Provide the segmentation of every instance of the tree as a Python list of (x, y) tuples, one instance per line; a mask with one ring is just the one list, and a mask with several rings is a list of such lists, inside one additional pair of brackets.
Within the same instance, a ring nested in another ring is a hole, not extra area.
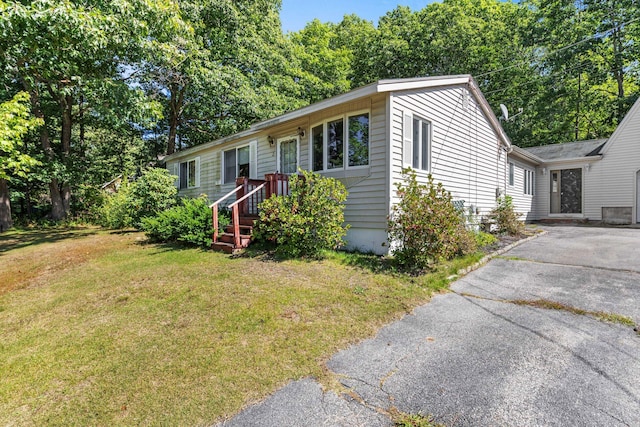
[(41, 125), (41, 121), (30, 116), (28, 107), (29, 97), (25, 92), (20, 92), (10, 101), (0, 104), (0, 232), (12, 227), (12, 221), (8, 182), (15, 176), (25, 176), (28, 171), (37, 164), (36, 160), (21, 151), (23, 144), (23, 137), (31, 130)]
[[(55, 220), (63, 219), (69, 212), (73, 184), (74, 146), (82, 141), (73, 141), (74, 126), (83, 120), (92, 105), (88, 101), (96, 101), (95, 106), (102, 107), (107, 104), (111, 94), (127, 93), (131, 88), (127, 86), (124, 77), (126, 64), (139, 59), (141, 48), (147, 41), (145, 20), (161, 19), (165, 11), (163, 2), (101, 2), (37, 0), (29, 3), (0, 4), (0, 52), (5, 69), (5, 78), (18, 82), (29, 95), (33, 115), (45, 123), (40, 128), (40, 148), (44, 155), (50, 198), (52, 207), (50, 217)], [(83, 131), (78, 137), (82, 140)]]
[(351, 83), (348, 78), (350, 70), (349, 49), (336, 43), (337, 34), (335, 24), (324, 24), (316, 19), (307, 24), (302, 30), (289, 34), (292, 45), (293, 55), (296, 59), (301, 69), (306, 73), (301, 83), (305, 88), (304, 99), (311, 103), (316, 102), (346, 92), (350, 89)]

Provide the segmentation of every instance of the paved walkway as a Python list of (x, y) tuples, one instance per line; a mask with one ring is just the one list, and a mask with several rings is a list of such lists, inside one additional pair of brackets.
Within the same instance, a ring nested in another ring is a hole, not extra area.
[[(292, 382), (259, 404), (249, 407), (223, 426), (389, 426), (394, 424), (386, 414), (394, 409), (407, 413), (433, 415), (436, 421), (451, 426), (640, 426), (640, 336), (628, 325), (604, 321), (586, 312), (605, 312), (628, 317), (640, 325), (640, 230), (584, 227), (549, 227), (546, 235), (522, 244), (452, 284), (452, 293), (440, 295), (402, 319), (381, 329), (376, 337), (336, 354), (327, 365), (347, 389), (348, 393), (323, 392), (319, 384), (311, 379)], [(524, 300), (538, 302), (536, 306), (524, 305)], [(540, 308), (555, 303), (556, 309)]]

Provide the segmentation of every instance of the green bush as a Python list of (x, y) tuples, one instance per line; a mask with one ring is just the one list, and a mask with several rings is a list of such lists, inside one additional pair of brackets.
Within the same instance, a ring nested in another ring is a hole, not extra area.
[[(178, 242), (193, 246), (210, 247), (212, 239), (212, 221), (211, 210), (207, 199), (204, 195), (196, 199), (186, 198), (181, 200), (180, 204), (161, 212), (155, 216), (151, 217), (146, 217), (141, 219), (141, 228), (149, 239), (154, 242)], [(224, 214), (220, 217), (224, 218)]]
[(290, 180), (290, 194), (271, 197), (259, 205), (259, 216), (254, 233), (256, 239), (276, 244), (276, 254), (285, 257), (320, 257), (324, 250), (333, 249), (344, 244), (343, 239), (348, 228), (344, 223), (344, 205), (347, 195), (345, 186), (335, 179), (325, 177), (309, 171), (301, 171), (301, 176), (292, 176)]
[(131, 185), (131, 191), (129, 199), (129, 206), (130, 212), (133, 222), (133, 226), (139, 228), (141, 219), (147, 217), (153, 217), (177, 204), (177, 189), (175, 185), (175, 176), (171, 175), (165, 168), (148, 168), (143, 171), (141, 176)]
[(484, 248), (492, 245), (498, 242), (498, 238), (492, 234), (480, 231), (474, 234), (475, 241), (478, 248)]
[(498, 233), (505, 233), (511, 235), (520, 235), (524, 229), (524, 224), (519, 219), (521, 214), (515, 212), (512, 201), (512, 196), (506, 195), (499, 198), (496, 206), (489, 214), (489, 219), (496, 224)]
[(118, 229), (130, 227), (141, 228), (141, 219), (149, 217), (153, 217), (175, 205), (177, 201), (177, 190), (175, 186), (175, 176), (170, 175), (166, 169), (154, 168), (149, 168), (144, 170), (141, 176), (131, 184), (125, 177), (117, 193), (105, 196), (104, 205), (98, 210), (98, 223), (103, 226)]
[(133, 220), (130, 209), (130, 201), (131, 185), (123, 181), (117, 193), (106, 195), (103, 204), (98, 211), (98, 223), (104, 227), (119, 229), (130, 227), (133, 225)]
[(401, 182), (396, 183), (397, 193), (400, 198), (399, 202), (393, 206), (392, 213), (388, 222), (389, 236), (395, 261), (402, 269), (412, 272), (420, 272), (441, 260), (447, 260), (459, 255), (469, 253), (475, 250), (475, 241), (471, 232), (466, 229), (464, 216), (457, 210), (452, 201), (451, 194), (445, 190), (441, 183), (435, 184), (431, 175), (429, 175), (427, 184), (419, 184), (414, 171), (410, 169), (403, 169), (403, 175), (406, 179), (406, 184)]

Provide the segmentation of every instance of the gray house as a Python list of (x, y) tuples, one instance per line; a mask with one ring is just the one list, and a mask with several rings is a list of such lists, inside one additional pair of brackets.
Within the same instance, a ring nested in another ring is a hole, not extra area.
[[(179, 177), (177, 184), (181, 196), (196, 196), (204, 193), (213, 202), (226, 195), (232, 200), (242, 198), (252, 189), (259, 188), (272, 194), (283, 188), (281, 177), (294, 173), (300, 168), (314, 171), (343, 181), (349, 193), (345, 211), (345, 221), (351, 225), (347, 236), (348, 248), (380, 253), (388, 253), (387, 219), (397, 198), (394, 184), (402, 179), (401, 170), (408, 166), (417, 171), (419, 180), (426, 181), (429, 172), (452, 193), (454, 199), (463, 201), (466, 209), (476, 215), (486, 214), (495, 206), (496, 196), (507, 191), (507, 154), (511, 149), (511, 144), (473, 78), (468, 75), (455, 76), (384, 80), (253, 125), (247, 130), (231, 136), (173, 154), (166, 158), (167, 169)], [(262, 189), (268, 180), (267, 191)]]
[(608, 139), (581, 141), (522, 149), (515, 147), (509, 156), (507, 192), (513, 196), (517, 210), (524, 214), (527, 220), (553, 220), (564, 219), (590, 221), (600, 221), (613, 224), (625, 224), (640, 223), (640, 100), (638, 100)]

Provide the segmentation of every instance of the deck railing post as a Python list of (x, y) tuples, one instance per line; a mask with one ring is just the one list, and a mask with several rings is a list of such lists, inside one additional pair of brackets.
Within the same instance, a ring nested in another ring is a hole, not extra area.
[(240, 248), (240, 241), (241, 243), (240, 235), (239, 218), (239, 214), (238, 205), (236, 204), (237, 205), (233, 205), (232, 212), (233, 223), (234, 237), (234, 244), (235, 248)]
[(218, 233), (218, 205), (214, 204), (212, 208), (212, 218), (213, 234), (212, 239), (213, 243), (217, 243)]

